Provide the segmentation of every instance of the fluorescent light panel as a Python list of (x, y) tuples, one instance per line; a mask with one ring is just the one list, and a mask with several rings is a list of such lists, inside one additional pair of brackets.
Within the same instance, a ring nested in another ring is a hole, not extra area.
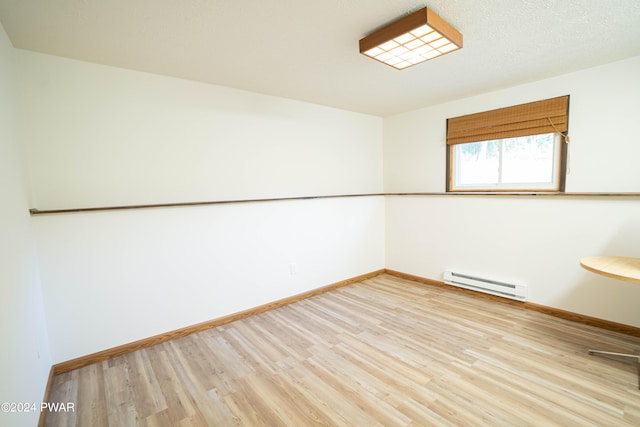
[(456, 50), (462, 48), (463, 37), (458, 31), (427, 7), (406, 16), (360, 40), (360, 52), (365, 55), (397, 69), (404, 69), (425, 61)]

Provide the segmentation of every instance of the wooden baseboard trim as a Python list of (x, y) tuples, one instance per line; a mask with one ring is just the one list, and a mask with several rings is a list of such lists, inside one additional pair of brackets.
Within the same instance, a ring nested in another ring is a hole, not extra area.
[(527, 303), (496, 296), (489, 294), (448, 285), (441, 281), (426, 278), (389, 269), (385, 269), (385, 273), (397, 277), (433, 286), (444, 288), (476, 297), (496, 301), (507, 304), (522, 307)]
[[(42, 402), (48, 402), (50, 398), (52, 386), (53, 386), (53, 379), (55, 375), (55, 370), (53, 366), (50, 369), (46, 386), (43, 397)], [(39, 417), (37, 427), (44, 427), (48, 410), (46, 409), (41, 411)]]
[(385, 269), (385, 273), (390, 275), (424, 284), (443, 288), (485, 299), (487, 299), (539, 312), (567, 320), (596, 327), (607, 330), (621, 333), (629, 336), (640, 337), (640, 328), (597, 318), (584, 315), (560, 309), (529, 302), (522, 302), (457, 287), (448, 285), (441, 281), (426, 278), (389, 269)]
[[(225, 324), (252, 316), (351, 284), (358, 282), (383, 274), (388, 274), (404, 279), (432, 286), (444, 288), (476, 297), (495, 301), (547, 314), (556, 317), (640, 338), (640, 328), (609, 321), (542, 305), (529, 302), (521, 302), (479, 292), (450, 286), (441, 281), (426, 278), (389, 269), (381, 269), (296, 295), (215, 319), (175, 330), (63, 362), (56, 364), (52, 366), (43, 401), (47, 401), (54, 376), (138, 350)], [(41, 414), (39, 424), (44, 423), (45, 414)]]
[(175, 330), (91, 354), (53, 365), (52, 370), (54, 376), (118, 356), (165, 342), (173, 339), (182, 337), (258, 314), (314, 296), (357, 282), (362, 281), (382, 274), (386, 271), (382, 269), (348, 279), (306, 292), (272, 302), (256, 307), (208, 321)]

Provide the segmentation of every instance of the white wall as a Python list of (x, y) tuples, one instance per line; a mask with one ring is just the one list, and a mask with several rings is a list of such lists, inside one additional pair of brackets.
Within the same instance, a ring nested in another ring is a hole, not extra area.
[(486, 277), (527, 283), (530, 288), (530, 301), (544, 305), (621, 323), (640, 327), (640, 313), (636, 302), (640, 299), (640, 290), (638, 285), (594, 275), (581, 268), (578, 263), (582, 257), (601, 254), (639, 256), (640, 226), (640, 201), (627, 199), (603, 200), (588, 198), (571, 199), (567, 198), (483, 197), (479, 196), (391, 197), (387, 197), (387, 268), (442, 281), (442, 273), (448, 269), (477, 274)]
[(0, 353), (0, 402), (33, 402), (37, 404), (38, 412), (14, 413), (0, 412), (0, 426), (34, 426), (39, 416), (39, 405), (42, 399), (51, 363), (50, 351), (47, 337), (31, 220), (29, 216), (25, 183), (25, 176), (19, 144), (19, 133), (16, 124), (13, 87), (16, 80), (14, 73), (14, 51), (1, 25), (0, 28), (0, 245), (0, 333), (2, 349)]
[(637, 156), (640, 151), (640, 146), (637, 142), (640, 126), (638, 119), (640, 108), (640, 82), (637, 76), (640, 69), (640, 56), (626, 60), (512, 88), (418, 110), (386, 118), (384, 122), (384, 192), (445, 192), (446, 118), (454, 117), (564, 95), (570, 95), (569, 133), (571, 138), (569, 164), (570, 172), (567, 176), (567, 192), (619, 191), (638, 192), (640, 188), (640, 170), (637, 166)]
[[(382, 189), (382, 119), (294, 101), (17, 50), (21, 71), (21, 108), (31, 181), (33, 207), (44, 209), (343, 194), (380, 193)], [(384, 268), (384, 197), (374, 196), (99, 212), (32, 217), (36, 226), (44, 298), (54, 363), (67, 360), (274, 301), (355, 276)]]
[(54, 361), (59, 362), (257, 306), (362, 274), (384, 268), (384, 197), (374, 197), (261, 203), (44, 216), (36, 218), (44, 290)]
[[(450, 268), (529, 283), (532, 302), (640, 327), (640, 311), (635, 303), (640, 300), (640, 287), (588, 273), (580, 268), (579, 261), (584, 256), (602, 254), (640, 256), (640, 198), (572, 198), (452, 196), (387, 197), (386, 228), (386, 264), (388, 268), (441, 281), (443, 271)], [(554, 78), (386, 118), (384, 124), (385, 192), (441, 192), (445, 190), (445, 134), (446, 118), (562, 95), (570, 94), (570, 173), (567, 177), (567, 192), (640, 192), (639, 144), (640, 126), (640, 56), (630, 59)]]
[(32, 208), (47, 209), (158, 203), (344, 194), (379, 193), (382, 188), (382, 122), (380, 118), (296, 101), (194, 82), (121, 69), (17, 50), (22, 76), (21, 96), (32, 189)]

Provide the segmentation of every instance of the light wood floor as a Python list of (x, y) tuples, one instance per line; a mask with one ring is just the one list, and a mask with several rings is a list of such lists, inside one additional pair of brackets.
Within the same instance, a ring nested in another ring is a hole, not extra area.
[(389, 276), (383, 275), (271, 311), (57, 376), (55, 380), (50, 401), (75, 402), (76, 412), (48, 414), (46, 426), (470, 426), (640, 426), (640, 397), (637, 364), (587, 355), (589, 347), (632, 353), (640, 349), (639, 339), (551, 317), (547, 315)]

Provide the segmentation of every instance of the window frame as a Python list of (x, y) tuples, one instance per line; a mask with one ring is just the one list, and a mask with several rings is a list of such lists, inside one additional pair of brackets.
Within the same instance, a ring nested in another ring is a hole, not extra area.
[[(559, 97), (457, 117), (447, 119), (446, 176), (446, 192), (552, 192), (565, 192), (567, 168), (568, 142), (569, 95)], [(455, 145), (469, 143), (488, 141), (541, 134), (554, 133), (559, 135), (559, 150), (558, 157), (553, 167), (558, 170), (557, 186), (553, 188), (545, 187), (526, 187), (515, 185), (513, 187), (499, 186), (476, 187), (467, 189), (455, 188)]]

